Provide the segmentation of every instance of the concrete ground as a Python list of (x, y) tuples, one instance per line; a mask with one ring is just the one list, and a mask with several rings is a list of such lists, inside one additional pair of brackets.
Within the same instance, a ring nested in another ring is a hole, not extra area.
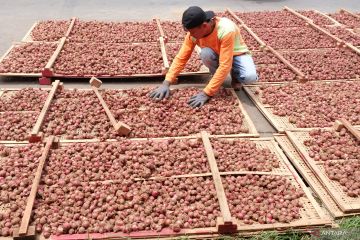
[[(68, 19), (75, 16), (84, 19), (111, 20), (119, 21), (132, 20), (149, 20), (154, 17), (158, 17), (162, 19), (180, 20), (182, 12), (189, 6), (194, 5), (201, 6), (204, 10), (224, 11), (227, 7), (237, 11), (251, 11), (278, 10), (285, 6), (295, 9), (316, 9), (323, 12), (334, 12), (340, 8), (344, 8), (353, 11), (360, 11), (360, 0), (348, 0), (344, 1), (332, 0), (304, 0), (300, 1), (296, 0), (224, 0), (220, 1), (208, 0), (191, 1), (187, 0), (169, 0), (165, 1), (153, 0), (140, 0), (136, 1), (114, 0), (37, 0), (33, 1), (23, 0), (2, 0), (0, 10), (0, 57), (11, 46), (13, 42), (20, 41), (35, 21), (47, 19)], [(242, 90), (238, 94), (239, 98), (262, 136), (269, 136), (275, 131)], [(157, 85), (164, 79), (140, 79), (104, 80), (104, 88), (124, 88)], [(37, 79), (0, 77), (0, 87), (4, 88), (11, 87), (39, 87)], [(206, 77), (195, 77), (182, 79), (181, 84), (188, 86), (203, 86), (208, 78)], [(84, 88), (88, 87), (88, 80), (74, 80), (68, 79), (63, 81), (65, 82), (65, 87), (71, 87)]]

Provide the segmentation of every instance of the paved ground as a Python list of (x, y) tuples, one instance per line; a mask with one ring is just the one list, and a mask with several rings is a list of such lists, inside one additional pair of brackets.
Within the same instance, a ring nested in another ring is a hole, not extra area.
[[(165, 1), (153, 0), (140, 0), (136, 1), (122, 0), (59, 0), (55, 1), (47, 0), (38, 0), (34, 1), (22, 0), (2, 0), (0, 10), (0, 56), (11, 46), (12, 42), (20, 41), (35, 21), (45, 19), (68, 19), (74, 16), (84, 19), (113, 20), (149, 20), (155, 17), (159, 17), (163, 19), (168, 19), (179, 20), (183, 11), (190, 5), (198, 5), (204, 8), (205, 10), (224, 11), (226, 7), (239, 11), (278, 10), (284, 6), (288, 6), (294, 9), (316, 9), (325, 12), (334, 12), (340, 8), (344, 8), (354, 11), (360, 11), (360, 0), (354, 0), (341, 1), (335, 0), (304, 0), (300, 1), (296, 0), (221, 0), (206, 0), (192, 1), (186, 0), (169, 0)], [(254, 122), (257, 129), (263, 136), (271, 135), (274, 130), (245, 94), (242, 90), (237, 94)], [(138, 80), (131, 79), (118, 81), (117, 80), (105, 81), (104, 87), (113, 88), (124, 88), (159, 84), (162, 79), (157, 79), (156, 81)], [(38, 86), (37, 79), (24, 79), (4, 78), (0, 77), (0, 87), (15, 87)], [(87, 81), (83, 82), (78, 80), (65, 80), (65, 86), (83, 88), (88, 86)], [(192, 85), (195, 81), (197, 86), (202, 86), (207, 79), (206, 77), (198, 78), (187, 79), (183, 82)]]

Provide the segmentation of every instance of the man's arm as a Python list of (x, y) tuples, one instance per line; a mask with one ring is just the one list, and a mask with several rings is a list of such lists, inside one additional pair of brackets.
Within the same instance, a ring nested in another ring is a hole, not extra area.
[(195, 43), (193, 42), (189, 33), (187, 33), (187, 34), (181, 48), (176, 56), (173, 61), (168, 72), (165, 77), (165, 80), (169, 81), (171, 83), (175, 82), (176, 78), (179, 74), (184, 68), (192, 53), (195, 47)]
[(225, 80), (232, 67), (233, 57), (234, 46), (235, 32), (229, 32), (229, 33), (225, 35), (221, 41), (221, 45), (219, 57), (219, 66), (212, 78), (206, 87), (205, 86), (204, 92), (209, 96), (214, 96), (220, 88)]

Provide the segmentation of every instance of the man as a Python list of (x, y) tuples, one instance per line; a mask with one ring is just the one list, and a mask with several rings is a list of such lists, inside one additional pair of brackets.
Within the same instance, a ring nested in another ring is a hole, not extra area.
[(230, 71), (232, 79), (232, 86), (244, 83), (252, 83), (258, 80), (254, 62), (236, 24), (229, 19), (216, 17), (213, 11), (204, 12), (199, 6), (191, 6), (183, 13), (182, 20), (182, 24), (185, 30), (188, 31), (183, 44), (175, 59), (174, 59), (162, 85), (149, 94), (151, 98), (160, 100), (170, 96), (169, 85), (175, 81), (179, 73), (183, 70), (197, 44), (201, 49), (200, 57), (205, 66), (209, 68), (212, 77), (205, 89), (196, 95), (191, 97), (187, 104), (193, 107), (201, 107), (213, 96), (218, 92)]

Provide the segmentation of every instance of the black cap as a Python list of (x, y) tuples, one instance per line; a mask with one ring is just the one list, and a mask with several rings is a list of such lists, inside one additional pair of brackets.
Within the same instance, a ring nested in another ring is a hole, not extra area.
[(191, 29), (200, 25), (204, 22), (209, 20), (215, 16), (215, 15), (213, 11), (203, 11), (200, 7), (196, 6), (192, 6), (185, 10), (182, 17), (182, 25), (187, 29)]

